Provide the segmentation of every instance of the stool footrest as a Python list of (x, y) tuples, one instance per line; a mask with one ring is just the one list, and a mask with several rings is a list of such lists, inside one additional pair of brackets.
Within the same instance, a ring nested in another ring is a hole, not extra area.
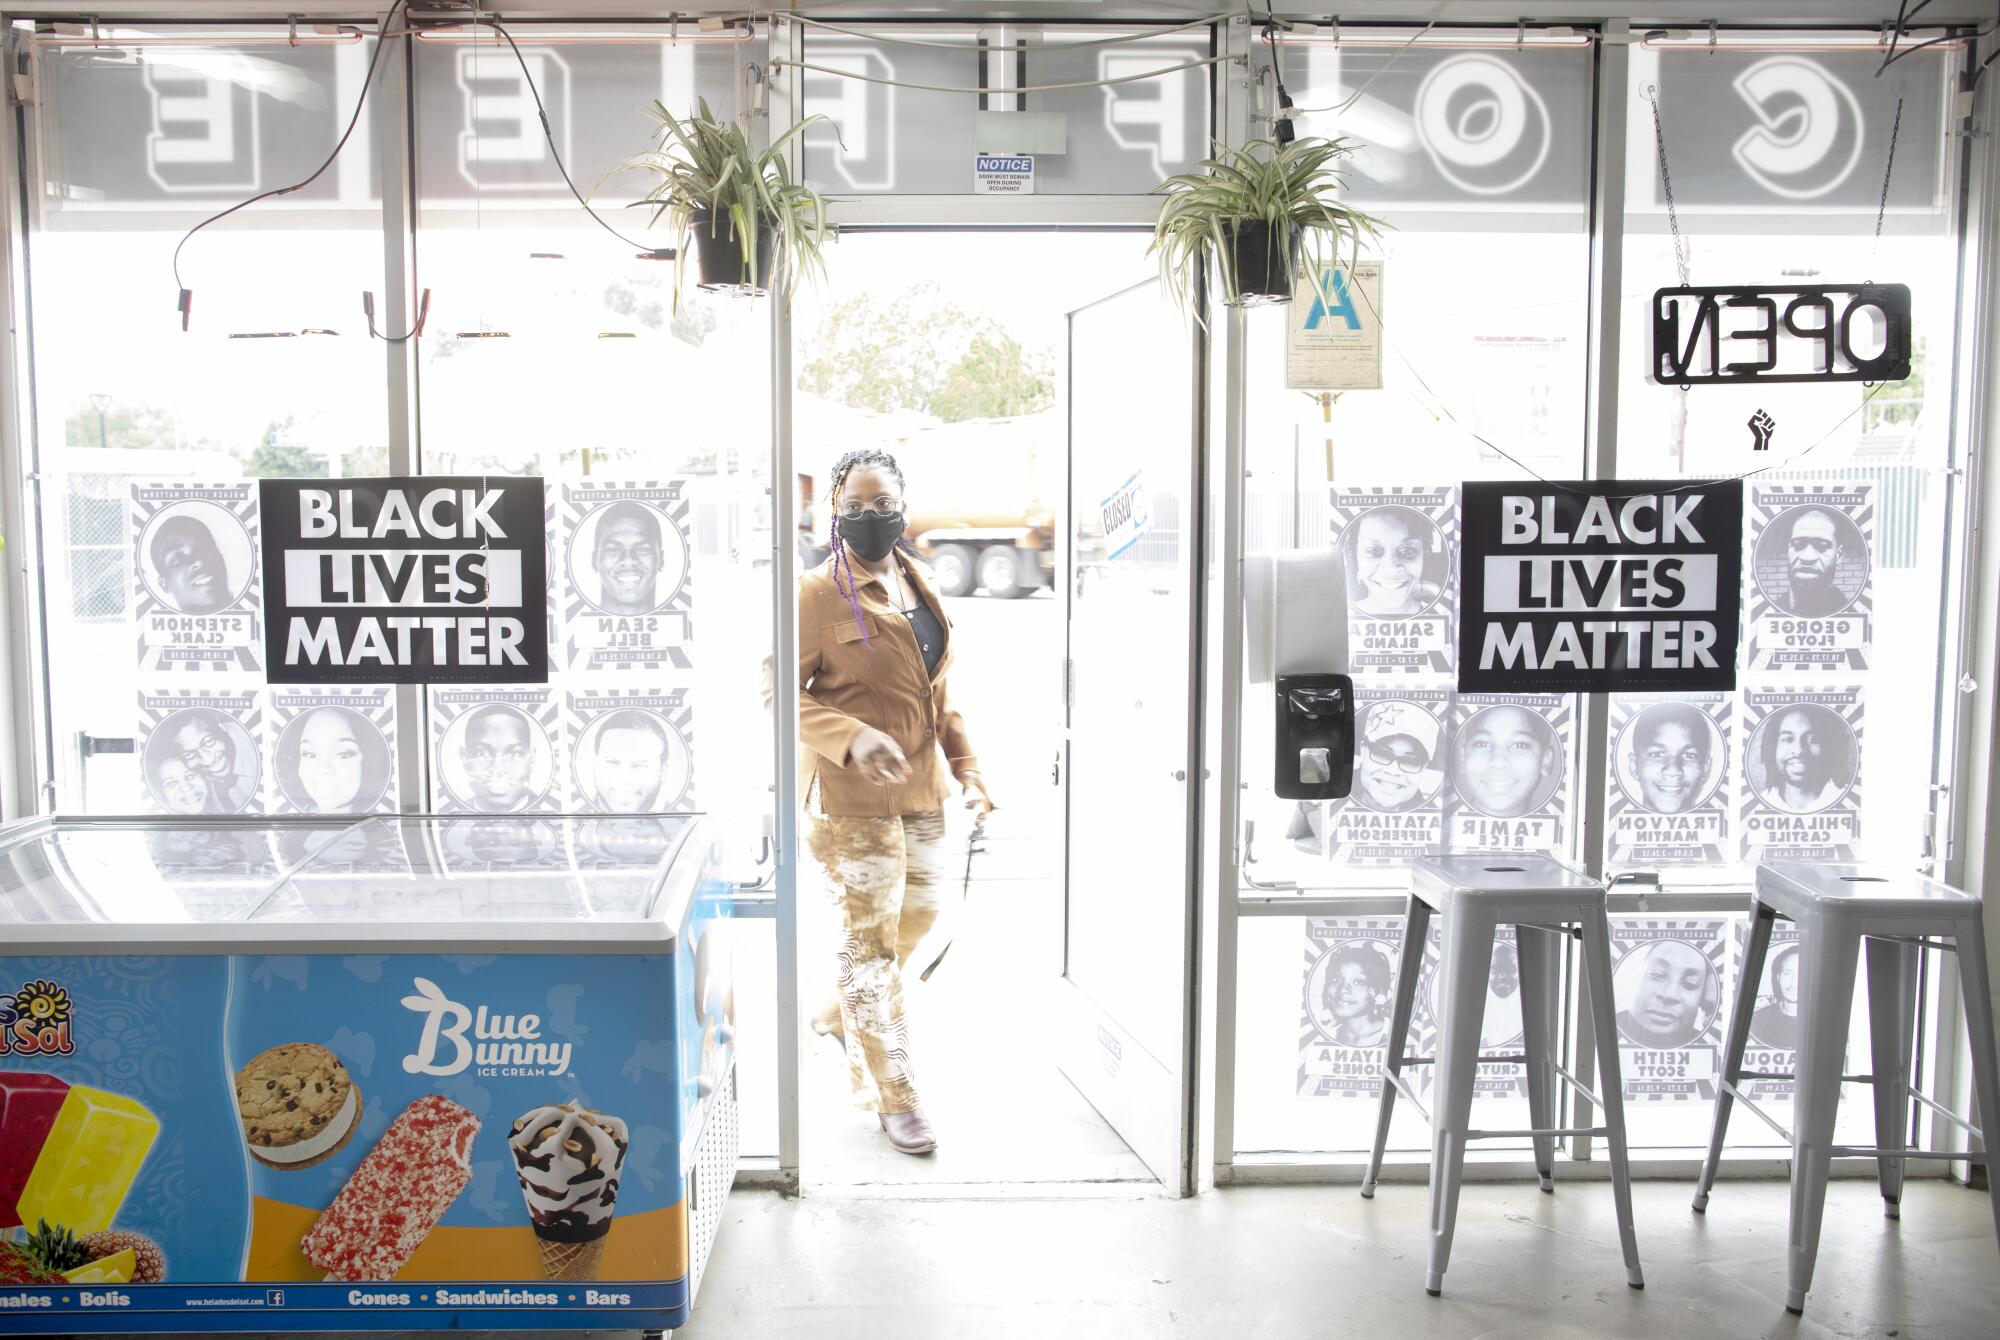
[(1414, 1107), (1418, 1114), (1427, 1125), (1432, 1123), (1432, 1118), (1411, 1086), (1399, 1073), (1384, 1070), (1383, 1077), (1386, 1081), (1394, 1085), (1398, 1092)]
[(1770, 1127), (1788, 1144), (1794, 1144), (1793, 1134), (1767, 1113), (1752, 1099), (1743, 1094), (1732, 1081), (1725, 1079), (1721, 1081), (1721, 1088), (1760, 1120)]
[(1957, 953), (1956, 941), (1947, 941), (1919, 935), (1905, 935), (1865, 933), (1863, 939), (1870, 939), (1915, 945), (1924, 948)]
[(1551, 1067), (1559, 1077), (1600, 1111), (1604, 1109), (1604, 1104), (1594, 1091), (1581, 1082), (1566, 1068), (1560, 1065), (1555, 1065)]
[(1749, 1071), (1740, 1071), (1736, 1077), (1738, 1081), (1751, 1079), (1760, 1080), (1772, 1080), (1795, 1081), (1797, 1077), (1795, 1073), (1789, 1072), (1777, 1072)]
[(1435, 1064), (1435, 1057), (1406, 1057), (1401, 1058), (1400, 1065), (1404, 1067)]
[(1835, 1145), (1830, 1150), (1831, 1157), (1874, 1158), (1889, 1158), (1983, 1164), (1988, 1160), (1984, 1152), (1953, 1153), (1949, 1152)]
[(1957, 1113), (1941, 1105), (1913, 1087), (1906, 1087), (1906, 1092), (1940, 1117), (1950, 1122), (1966, 1132), (1976, 1139), (1984, 1140), (1982, 1130)]
[(1554, 1137), (1603, 1137), (1608, 1135), (1608, 1128), (1599, 1126), (1584, 1128), (1528, 1128), (1495, 1130), (1475, 1129), (1466, 1131), (1466, 1139)]

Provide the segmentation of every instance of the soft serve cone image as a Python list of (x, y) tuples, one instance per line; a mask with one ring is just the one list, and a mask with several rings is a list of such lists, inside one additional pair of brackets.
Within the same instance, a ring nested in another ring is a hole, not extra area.
[(509, 1141), (541, 1254), (546, 1277), (552, 1280), (596, 1280), (615, 1209), (622, 1165), (629, 1143), (626, 1123), (573, 1102), (537, 1108), (515, 1120)]

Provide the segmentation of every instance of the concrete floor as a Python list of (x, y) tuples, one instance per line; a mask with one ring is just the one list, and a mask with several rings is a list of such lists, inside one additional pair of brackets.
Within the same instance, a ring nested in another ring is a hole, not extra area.
[(1422, 1185), (1383, 1186), (1371, 1203), (1350, 1187), (1235, 1187), (1192, 1200), (1105, 1196), (935, 1200), (830, 1191), (790, 1201), (768, 1192), (734, 1192), (691, 1323), (676, 1335), (687, 1339), (950, 1340), (954, 1337), (1336, 1337), (1341, 1336), (1561, 1340), (1565, 1337), (1890, 1337), (1919, 1340), (2000, 1336), (2000, 1259), (1987, 1195), (1933, 1180), (1910, 1185), (1901, 1222), (1885, 1221), (1873, 1183), (1843, 1180), (1831, 1189), (1815, 1287), (1803, 1319), (1782, 1310), (1787, 1194), (1783, 1182), (1722, 1184), (1704, 1218), (1688, 1211), (1689, 1187), (1679, 1182), (1639, 1183), (1634, 1191), (1647, 1290), (1624, 1286), (1608, 1187), (1576, 1184), (1544, 1197), (1529, 1184), (1474, 1184), (1465, 1189), (1444, 1297), (1431, 1300), (1422, 1291), (1427, 1196)]

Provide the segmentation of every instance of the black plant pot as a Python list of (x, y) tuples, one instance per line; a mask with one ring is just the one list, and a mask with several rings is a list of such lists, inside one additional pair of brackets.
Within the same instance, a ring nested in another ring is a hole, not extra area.
[(705, 289), (735, 291), (761, 295), (772, 285), (777, 238), (776, 230), (761, 220), (757, 222), (754, 249), (756, 264), (754, 281), (731, 217), (727, 214), (704, 209), (690, 212), (688, 233), (695, 243), (699, 286)]
[(1288, 303), (1291, 299), (1293, 268), (1289, 262), (1297, 255), (1301, 230), (1295, 225), (1286, 225), (1283, 229), (1261, 220), (1246, 220), (1238, 223), (1225, 237), (1236, 285), (1232, 306), (1256, 306)]

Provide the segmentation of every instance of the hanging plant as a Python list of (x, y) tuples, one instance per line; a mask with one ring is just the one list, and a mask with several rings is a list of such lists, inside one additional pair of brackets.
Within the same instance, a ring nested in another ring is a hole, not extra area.
[(633, 207), (651, 208), (654, 226), (665, 216), (676, 241), (675, 304), (684, 281), (690, 240), (697, 246), (701, 287), (762, 295), (777, 281), (788, 299), (806, 272), (823, 272), (822, 246), (828, 234), (825, 203), (814, 189), (791, 180), (784, 153), (789, 142), (826, 116), (814, 114), (791, 127), (760, 152), (754, 149), (740, 124), (715, 118), (704, 98), (694, 114), (681, 119), (655, 100), (651, 110), (657, 147), (622, 164), (622, 168), (656, 173), (659, 181)]
[(1352, 260), (1363, 237), (1377, 238), (1384, 221), (1348, 207), (1334, 197), (1344, 181), (1334, 165), (1354, 152), (1351, 140), (1306, 137), (1283, 147), (1271, 140), (1254, 140), (1239, 148), (1223, 148), (1192, 172), (1171, 177), (1157, 189), (1167, 197), (1158, 215), (1151, 251), (1159, 253), (1162, 277), (1170, 291), (1184, 304), (1193, 290), (1200, 261), (1210, 255), (1216, 263), (1225, 303), (1233, 306), (1288, 302), (1297, 277), (1314, 273), (1345, 246)]

